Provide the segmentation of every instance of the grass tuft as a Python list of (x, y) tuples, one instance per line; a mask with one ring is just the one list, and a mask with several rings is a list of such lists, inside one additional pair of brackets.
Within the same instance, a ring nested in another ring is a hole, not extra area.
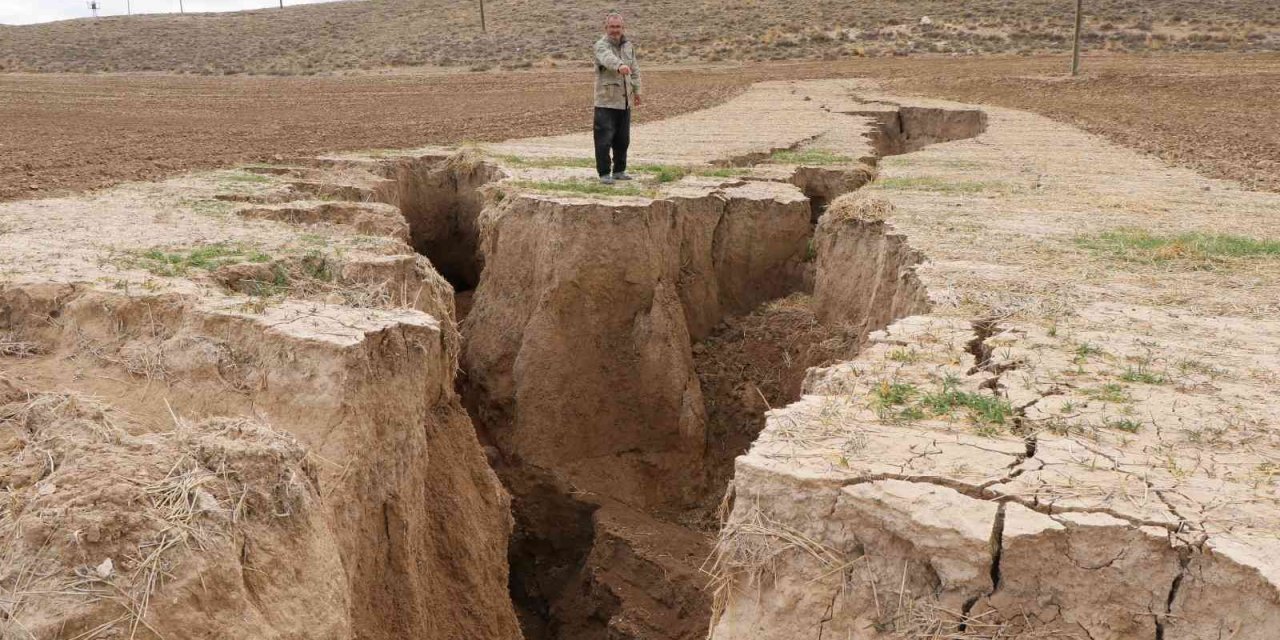
[(214, 243), (195, 247), (168, 251), (157, 249), (153, 249), (131, 254), (125, 261), (125, 266), (144, 269), (156, 275), (169, 277), (186, 275), (194, 270), (211, 271), (225, 265), (246, 262), (263, 263), (271, 261), (271, 257), (257, 250), (238, 243)]
[(1125, 386), (1118, 383), (1108, 383), (1097, 387), (1091, 388), (1083, 390), (1082, 393), (1089, 398), (1105, 402), (1120, 403), (1130, 402), (1132, 398)]
[(944, 382), (939, 392), (926, 394), (921, 402), (924, 409), (934, 416), (950, 415), (963, 408), (971, 420), (981, 425), (1003, 426), (1013, 416), (1014, 410), (1009, 400), (993, 395), (960, 391), (949, 380)]
[(921, 357), (919, 352), (914, 349), (908, 349), (901, 348), (890, 351), (887, 357), (892, 361), (904, 363), (914, 363), (919, 361)]
[(1007, 184), (1002, 182), (962, 181), (950, 181), (932, 177), (899, 177), (897, 178), (885, 178), (874, 183), (877, 188), (895, 190), (922, 191), (944, 193), (963, 193), (967, 194), (994, 191), (1006, 192), (1011, 190)]
[(1127, 367), (1125, 371), (1119, 378), (1126, 382), (1159, 385), (1167, 383), (1168, 381), (1167, 377), (1162, 374), (1152, 372), (1144, 367), (1141, 366), (1137, 367)]
[(271, 178), (260, 174), (244, 171), (236, 171), (221, 175), (219, 179), (224, 182), (259, 184), (271, 182)]
[(497, 156), (500, 161), (507, 165), (514, 167), (547, 168), (560, 168), (564, 167), (581, 168), (595, 168), (595, 162), (592, 158), (574, 157), (542, 157), (530, 158), (513, 155)]
[(767, 162), (775, 164), (787, 164), (817, 166), (840, 164), (849, 164), (855, 162), (854, 158), (823, 149), (812, 148), (801, 150), (786, 150), (773, 153), (769, 158)]
[(1106, 427), (1130, 433), (1136, 433), (1141, 430), (1142, 424), (1135, 420), (1128, 418), (1120, 418), (1108, 417), (1103, 421)]
[(1232, 260), (1280, 259), (1280, 240), (1266, 239), (1237, 235), (1190, 232), (1174, 235), (1158, 235), (1142, 229), (1125, 228), (1076, 238), (1076, 244), (1102, 256), (1126, 262), (1153, 265), (1182, 265), (1194, 268), (1207, 269)]
[(606, 185), (593, 180), (574, 179), (556, 181), (548, 180), (522, 180), (511, 182), (513, 186), (520, 188), (546, 192), (610, 196), (629, 196), (652, 197), (656, 194), (652, 190), (636, 185)]

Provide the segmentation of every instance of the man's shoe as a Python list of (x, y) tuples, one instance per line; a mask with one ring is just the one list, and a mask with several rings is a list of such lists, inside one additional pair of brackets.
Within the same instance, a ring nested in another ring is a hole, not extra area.
[(623, 181), (629, 181), (634, 179), (625, 172), (613, 173), (612, 177), (614, 180)]
[(607, 175), (600, 177), (600, 183), (606, 185), (611, 185), (615, 184), (615, 177)]

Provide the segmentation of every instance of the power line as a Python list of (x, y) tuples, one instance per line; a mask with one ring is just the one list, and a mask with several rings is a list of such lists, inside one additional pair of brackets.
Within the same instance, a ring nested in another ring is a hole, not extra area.
[(1075, 76), (1079, 75), (1080, 68), (1081, 46), (1081, 40), (1084, 8), (1083, 5), (1083, 0), (1076, 0), (1076, 7), (1072, 67), (1072, 75)]

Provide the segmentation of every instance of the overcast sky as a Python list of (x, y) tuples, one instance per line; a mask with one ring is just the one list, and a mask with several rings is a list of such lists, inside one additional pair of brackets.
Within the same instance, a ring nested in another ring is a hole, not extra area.
[[(88, 0), (0, 0), (0, 24), (27, 24), (75, 18), (89, 17)], [(178, 13), (180, 0), (98, 0), (100, 6), (99, 15), (125, 15), (131, 4), (133, 13)], [(205, 12), (245, 10), (279, 6), (279, 0), (181, 0), (186, 12)], [(322, 2), (331, 0), (284, 0), (285, 6)]]

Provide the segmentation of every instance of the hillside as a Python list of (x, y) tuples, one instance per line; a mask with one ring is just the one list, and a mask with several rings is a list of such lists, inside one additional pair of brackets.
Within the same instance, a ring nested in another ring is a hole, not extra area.
[[(579, 63), (584, 45), (596, 35), (601, 14), (620, 3), (583, 0), (487, 0), (488, 33), (481, 33), (475, 2), (455, 0), (357, 0), (235, 13), (140, 16), (86, 19), (0, 29), (0, 70), (46, 72), (154, 71), (206, 74), (250, 73), (284, 75), (408, 66), (461, 66), (469, 69), (547, 67)], [(631, 31), (648, 61), (662, 63), (837, 58), (931, 53), (960, 54), (1004, 52), (1026, 54), (1068, 49), (1074, 4), (1068, 0), (984, 0), (963, 3), (946, 0), (655, 0), (623, 6), (631, 21)], [(1280, 4), (1270, 0), (1089, 0), (1086, 46), (1095, 51), (1280, 51)]]

